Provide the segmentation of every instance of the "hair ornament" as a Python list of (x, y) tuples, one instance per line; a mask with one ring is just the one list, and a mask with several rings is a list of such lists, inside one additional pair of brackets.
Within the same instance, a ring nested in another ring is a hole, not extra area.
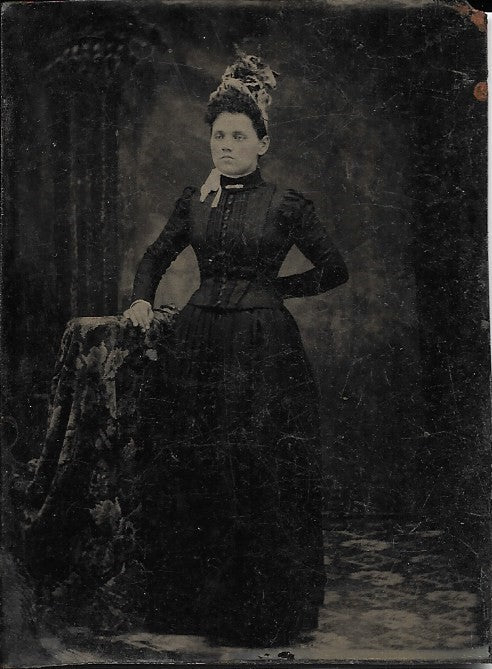
[(261, 61), (258, 56), (248, 55), (236, 46), (236, 61), (225, 70), (218, 88), (210, 94), (209, 101), (219, 98), (229, 90), (234, 89), (252, 98), (259, 109), (266, 124), (268, 119), (267, 109), (272, 100), (270, 93), (276, 86), (276, 78), (280, 75)]

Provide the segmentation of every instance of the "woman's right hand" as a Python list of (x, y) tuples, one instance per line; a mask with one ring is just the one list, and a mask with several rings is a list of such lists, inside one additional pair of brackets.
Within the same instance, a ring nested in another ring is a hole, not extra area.
[(154, 318), (154, 314), (150, 303), (144, 300), (137, 300), (128, 309), (123, 312), (123, 317), (126, 318), (132, 322), (133, 326), (140, 326), (143, 331), (147, 331), (150, 327), (151, 322)]

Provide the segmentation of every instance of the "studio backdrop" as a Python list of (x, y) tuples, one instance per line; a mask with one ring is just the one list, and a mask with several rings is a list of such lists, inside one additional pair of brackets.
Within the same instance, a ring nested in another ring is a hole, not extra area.
[[(7, 359), (6, 434), (15, 461), (26, 462), (38, 455), (44, 438), (50, 381), (62, 333), (70, 317), (119, 314), (128, 306), (136, 266), (147, 245), (158, 236), (184, 186), (200, 187), (210, 170), (209, 129), (204, 120), (205, 106), (236, 46), (261, 56), (280, 74), (270, 117), (271, 150), (260, 160), (263, 177), (286, 187), (293, 184), (313, 203), (348, 265), (350, 281), (338, 289), (316, 297), (285, 302), (297, 322), (320, 389), (327, 516), (432, 516), (453, 527), (454, 536), (477, 552), (486, 542), (489, 445), (489, 371), (486, 227), (486, 44), (483, 24), (461, 4), (401, 3), (394, 7), (340, 7), (344, 3), (270, 2), (165, 3), (73, 2), (50, 11), (49, 3), (20, 5), (13, 21), (6, 15), (4, 30), (8, 43), (21, 45), (6, 69), (5, 199), (3, 320)], [(199, 282), (195, 254), (189, 248), (178, 257), (158, 289), (156, 304), (183, 306)], [(310, 266), (299, 251), (293, 250), (281, 270), (284, 275)]]

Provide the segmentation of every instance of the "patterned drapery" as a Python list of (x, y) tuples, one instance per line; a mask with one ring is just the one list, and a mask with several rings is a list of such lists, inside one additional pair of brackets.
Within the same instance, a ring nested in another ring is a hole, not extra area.
[(40, 457), (14, 478), (13, 494), (23, 533), (24, 561), (36, 584), (38, 604), (65, 621), (114, 630), (137, 623), (145, 580), (136, 539), (138, 525), (140, 488), (139, 459), (145, 446), (139, 439), (139, 421), (147, 380), (160, 374), (163, 381), (161, 387), (163, 398), (166, 392), (165, 376), (167, 352), (172, 344), (172, 324), (176, 310), (171, 307), (156, 309), (152, 328), (145, 334), (121, 316), (74, 318), (67, 324), (53, 378), (46, 438)]

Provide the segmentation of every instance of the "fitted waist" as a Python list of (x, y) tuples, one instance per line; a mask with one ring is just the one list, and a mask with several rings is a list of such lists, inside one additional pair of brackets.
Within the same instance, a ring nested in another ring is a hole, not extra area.
[(282, 300), (276, 292), (274, 283), (265, 279), (253, 279), (224, 277), (218, 278), (210, 277), (203, 280), (200, 286), (190, 299), (189, 303), (195, 306), (214, 307), (225, 309), (275, 308), (282, 306)]

